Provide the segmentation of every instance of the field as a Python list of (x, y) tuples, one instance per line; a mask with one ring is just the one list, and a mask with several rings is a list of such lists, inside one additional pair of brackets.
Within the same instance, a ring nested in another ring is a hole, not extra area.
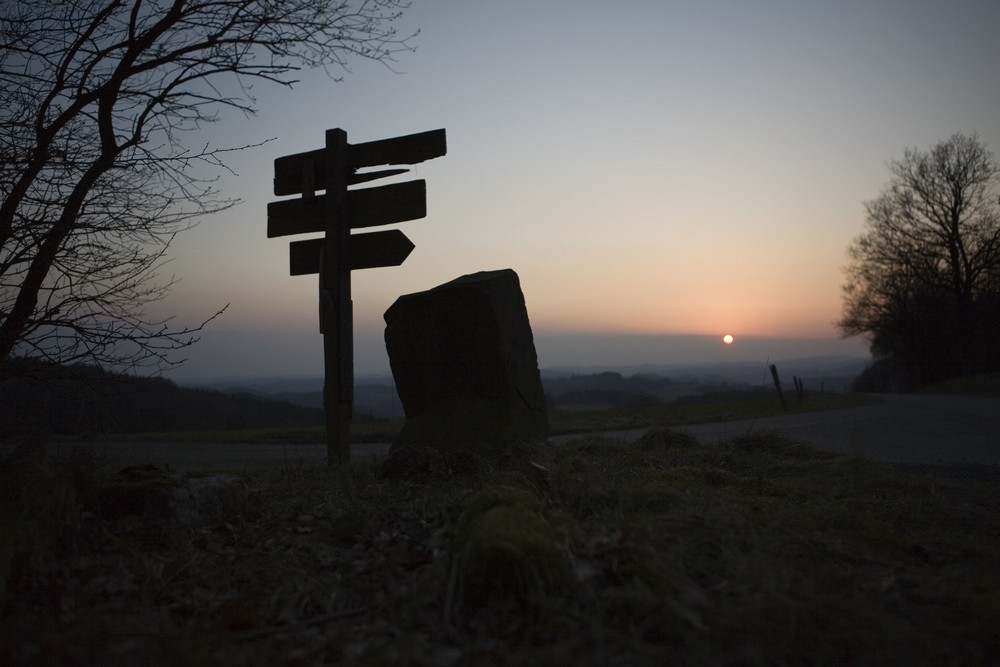
[[(105, 470), (87, 454), (46, 461), (7, 458), (3, 470), (3, 617), (0, 661), (4, 664), (226, 665), (709, 664), (996, 664), (1000, 659), (1000, 571), (1000, 504), (994, 488), (972, 481), (945, 479), (816, 451), (773, 434), (760, 433), (709, 446), (667, 428), (656, 428), (632, 444), (593, 436), (510, 451), (497, 460), (419, 452), (408, 458), (344, 466), (282, 468), (191, 480), (156, 469)], [(179, 500), (178, 484), (210, 489), (218, 481), (219, 490), (191, 508)]]
[[(556, 410), (549, 413), (550, 435), (561, 435), (664, 427), (765, 417), (782, 413), (783, 409), (774, 395), (767, 392), (757, 392), (754, 396), (713, 400), (685, 405), (664, 405), (593, 409)], [(156, 442), (308, 444), (325, 442), (325, 426), (292, 427), (173, 432), (147, 432), (106, 436), (118, 442)], [(853, 394), (809, 394), (803, 402), (790, 401), (789, 412), (828, 410), (855, 407), (874, 398)], [(352, 422), (350, 432), (351, 441), (357, 443), (391, 442), (401, 427), (402, 421)], [(63, 437), (61, 441), (73, 441), (73, 437)]]
[[(747, 396), (740, 395), (736, 398), (711, 398), (686, 404), (672, 404), (649, 406), (586, 410), (562, 410), (550, 412), (550, 430), (552, 434), (572, 434), (652, 428), (666, 428), (684, 425), (760, 418), (786, 413), (773, 393), (767, 392), (753, 392)], [(802, 402), (790, 397), (787, 412), (791, 413), (850, 408), (877, 399), (856, 394), (808, 394)]]

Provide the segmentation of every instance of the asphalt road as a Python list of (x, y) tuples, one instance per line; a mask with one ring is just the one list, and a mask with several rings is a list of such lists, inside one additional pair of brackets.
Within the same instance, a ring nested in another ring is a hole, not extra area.
[(886, 395), (877, 403), (850, 409), (776, 416), (762, 419), (691, 426), (684, 428), (708, 442), (756, 430), (773, 429), (822, 449), (842, 454), (860, 455), (882, 462), (931, 465), (980, 464), (1000, 466), (1000, 398), (915, 395)]
[[(681, 427), (708, 442), (760, 430), (774, 430), (832, 452), (865, 456), (876, 461), (914, 465), (974, 467), (1000, 479), (1000, 398), (936, 396), (888, 395), (878, 403), (849, 409)], [(167, 464), (179, 470), (245, 469), (264, 466), (313, 464), (325, 461), (326, 449), (324, 444), (298, 445), (172, 443), (122, 443), (86, 443), (108, 465)], [(352, 445), (352, 458), (362, 460), (388, 451), (388, 444)], [(604, 434), (613, 437), (632, 440), (642, 434), (642, 429)], [(70, 450), (74, 444), (64, 443), (50, 446), (56, 452)], [(550, 438), (557, 443), (567, 436)]]

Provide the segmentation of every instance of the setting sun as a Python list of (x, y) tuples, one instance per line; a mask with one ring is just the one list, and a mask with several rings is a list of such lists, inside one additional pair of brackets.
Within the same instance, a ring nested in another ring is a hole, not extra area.
[(734, 341), (734, 337), (729, 334), (725, 334), (722, 339), (723, 341), (726, 345), (731, 345)]

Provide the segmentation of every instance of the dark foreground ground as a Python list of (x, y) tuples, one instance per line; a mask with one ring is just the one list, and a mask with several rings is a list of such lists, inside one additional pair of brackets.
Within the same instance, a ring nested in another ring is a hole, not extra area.
[(106, 467), (82, 449), (65, 458), (3, 461), (2, 514), (0, 664), (215, 665), (364, 665), (999, 664), (1000, 497), (992, 484), (913, 471), (809, 448), (778, 433), (754, 431), (710, 443), (677, 431), (653, 430), (634, 440), (583, 436), (551, 446), (512, 452), (501, 460), (416, 453), (407, 460), (359, 461), (331, 469), (317, 461), (238, 469), (223, 477), (171, 474), (156, 466)]

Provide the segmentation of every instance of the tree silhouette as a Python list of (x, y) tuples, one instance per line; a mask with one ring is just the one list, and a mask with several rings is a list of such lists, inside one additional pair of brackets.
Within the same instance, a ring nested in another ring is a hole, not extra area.
[(890, 162), (891, 182), (876, 199), (866, 202), (866, 230), (851, 243), (844, 287), (844, 312), (837, 324), (845, 336), (864, 335), (870, 337), (873, 356), (901, 371), (903, 384), (912, 387), (967, 373), (995, 369), (1000, 361), (994, 341), (1000, 320), (1000, 207), (997, 200), (1000, 166), (978, 137), (957, 134), (926, 151), (907, 149), (902, 160)]
[(402, 0), (34, 0), (0, 4), (0, 269), (0, 366), (13, 355), (38, 357), (61, 362), (85, 360), (111, 366), (156, 367), (172, 364), (167, 353), (193, 343), (201, 326), (174, 328), (170, 321), (148, 318), (146, 306), (164, 297), (174, 281), (158, 277), (172, 240), (200, 216), (226, 209), (236, 202), (221, 196), (203, 170), (224, 170), (226, 153), (248, 147), (187, 147), (181, 142), (186, 132), (214, 122), (223, 108), (254, 112), (253, 83), (264, 82), (290, 87), (299, 67), (343, 67), (354, 57), (390, 63), (398, 52), (413, 49), (392, 27), (408, 4)]

